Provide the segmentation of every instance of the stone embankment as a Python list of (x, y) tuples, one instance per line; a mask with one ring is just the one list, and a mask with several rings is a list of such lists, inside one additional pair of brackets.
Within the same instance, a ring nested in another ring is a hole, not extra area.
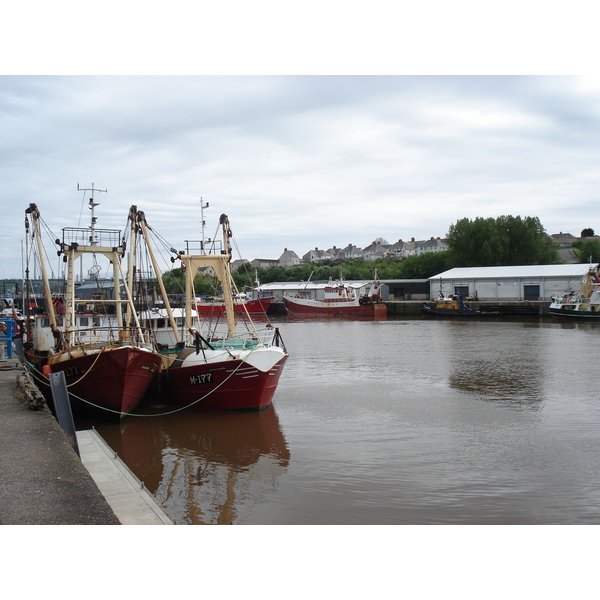
[(54, 417), (38, 395), (37, 390), (18, 368), (18, 360), (7, 360), (0, 364), (0, 524), (26, 525), (75, 524), (121, 524), (119, 520), (67, 439)]

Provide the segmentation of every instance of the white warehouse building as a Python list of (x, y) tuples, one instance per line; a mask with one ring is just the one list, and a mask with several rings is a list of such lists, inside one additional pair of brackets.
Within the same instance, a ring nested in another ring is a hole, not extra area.
[(429, 278), (431, 299), (438, 297), (441, 290), (444, 295), (458, 294), (465, 297), (476, 297), (480, 300), (516, 301), (531, 300), (551, 301), (552, 297), (572, 290), (578, 291), (585, 275), (591, 266), (587, 264), (557, 264), (555, 265), (538, 265), (454, 268)]

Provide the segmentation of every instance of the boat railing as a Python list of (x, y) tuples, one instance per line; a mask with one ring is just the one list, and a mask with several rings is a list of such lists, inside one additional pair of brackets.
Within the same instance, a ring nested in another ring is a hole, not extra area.
[(259, 347), (270, 347), (275, 345), (283, 347), (283, 343), (278, 328), (272, 327), (268, 327), (262, 330), (240, 334), (233, 338), (209, 338), (209, 343), (216, 348), (225, 348), (229, 350), (250, 350)]
[(356, 297), (348, 296), (340, 296), (332, 298), (327, 298), (319, 299), (311, 297), (298, 295), (286, 295), (285, 298), (296, 298), (304, 300), (309, 300), (321, 303), (330, 304), (344, 302), (352, 302), (356, 300)]
[(564, 304), (585, 303), (590, 303), (590, 298), (577, 297), (573, 296), (566, 296), (564, 297), (556, 297), (554, 301), (557, 304)]
[(74, 244), (85, 246), (98, 246), (116, 248), (121, 245), (121, 230), (93, 229), (93, 236), (91, 228), (63, 228), (63, 244), (70, 246)]
[(185, 240), (186, 250), (186, 255), (210, 255), (221, 254), (222, 246), (222, 240), (209, 240)]
[(153, 343), (153, 336), (151, 330), (144, 328), (140, 329), (135, 327), (124, 327), (120, 328), (116, 327), (96, 327), (98, 328), (79, 329), (63, 334), (69, 346), (77, 346), (95, 348), (103, 346), (116, 346), (125, 344), (142, 345), (148, 345)]

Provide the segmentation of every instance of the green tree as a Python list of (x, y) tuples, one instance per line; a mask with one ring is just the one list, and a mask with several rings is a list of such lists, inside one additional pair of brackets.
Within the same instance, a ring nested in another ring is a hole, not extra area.
[(547, 235), (538, 217), (514, 217), (509, 215), (486, 219), (478, 217), (473, 221), (467, 218), (462, 219), (451, 225), (448, 237), (450, 260), (454, 266), (491, 266), (537, 264), (551, 264), (560, 262), (555, 245)]
[[(167, 294), (182, 294), (185, 290), (185, 276), (182, 268), (176, 268), (167, 272), (162, 275), (163, 283)], [(201, 295), (213, 295), (219, 293), (220, 285), (217, 278), (204, 275), (199, 273), (194, 277), (194, 289), (196, 294)]]
[(595, 263), (600, 262), (600, 241), (594, 239), (576, 242), (572, 245), (578, 257), (580, 263), (594, 262)]
[(595, 235), (594, 230), (595, 229), (590, 228), (586, 228), (581, 231), (580, 237), (584, 238), (585, 237), (592, 237)]

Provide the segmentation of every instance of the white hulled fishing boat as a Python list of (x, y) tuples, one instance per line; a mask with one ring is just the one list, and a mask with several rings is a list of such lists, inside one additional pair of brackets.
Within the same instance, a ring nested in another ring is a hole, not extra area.
[[(259, 331), (248, 312), (243, 319), (236, 319), (233, 295), (234, 284), (231, 275), (231, 233), (228, 217), (223, 214), (220, 218), (222, 233), (222, 248), (210, 253), (194, 254), (193, 249), (194, 242), (187, 242), (186, 251), (178, 254), (185, 272), (185, 306), (183, 314), (177, 315), (171, 307), (161, 277), (157, 278), (164, 301), (164, 316), (169, 320), (171, 340), (175, 344), (161, 350), (171, 364), (162, 372), (159, 395), (167, 402), (179, 405), (207, 408), (255, 410), (266, 408), (271, 402), (288, 355), (278, 329), (268, 324)], [(207, 319), (208, 315), (198, 310), (194, 285), (194, 278), (200, 268), (210, 268), (221, 284), (225, 313), (214, 315), (214, 319)], [(154, 271), (158, 271), (144, 213), (139, 210), (136, 217), (154, 264)], [(200, 249), (205, 250), (204, 244), (197, 243)]]

